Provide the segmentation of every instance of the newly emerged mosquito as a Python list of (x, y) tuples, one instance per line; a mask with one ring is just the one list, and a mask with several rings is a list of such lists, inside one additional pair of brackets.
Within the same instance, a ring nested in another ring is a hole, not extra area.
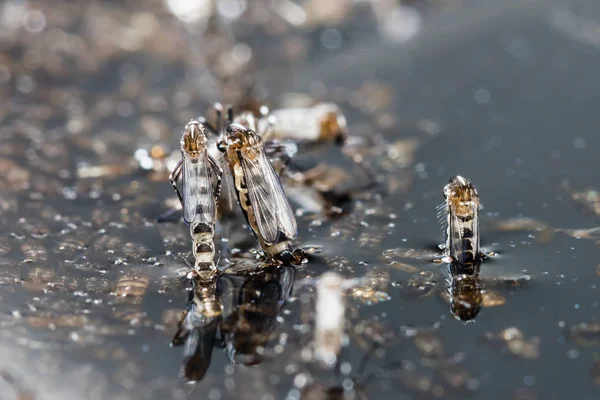
[[(234, 119), (231, 107), (227, 111), (226, 129), (212, 128), (208, 125), (209, 129), (217, 132), (221, 130), (218, 145), (219, 150), (223, 152), (229, 165), (237, 198), (248, 223), (259, 241), (261, 247), (269, 258), (291, 259), (294, 255), (291, 241), (297, 236), (297, 225), (294, 214), (277, 174), (267, 154), (267, 147), (272, 150), (281, 150), (286, 148), (281, 144), (272, 141), (266, 146), (261, 137), (257, 132), (258, 127), (254, 116), (250, 113), (242, 113)], [(287, 154), (288, 158), (294, 151), (293, 145)], [(220, 125), (220, 109), (217, 108), (218, 120)]]
[[(189, 225), (193, 243), (193, 253), (195, 260), (194, 269), (198, 272), (205, 271), (216, 272), (214, 241), (214, 231), (216, 220), (217, 200), (220, 193), (222, 170), (208, 152), (207, 147), (207, 140), (204, 127), (197, 120), (192, 120), (185, 126), (181, 140), (181, 148), (182, 160), (176, 165), (169, 178), (172, 185), (182, 205), (184, 221)], [(182, 177), (182, 195), (177, 186), (177, 181)]]
[(480, 238), (479, 237), (479, 208), (480, 204), (478, 192), (473, 184), (467, 179), (461, 176), (454, 176), (444, 188), (443, 192), (446, 202), (439, 206), (440, 216), (446, 218), (446, 249), (447, 255), (460, 264), (465, 265), (472, 265), (480, 258), (479, 249)]

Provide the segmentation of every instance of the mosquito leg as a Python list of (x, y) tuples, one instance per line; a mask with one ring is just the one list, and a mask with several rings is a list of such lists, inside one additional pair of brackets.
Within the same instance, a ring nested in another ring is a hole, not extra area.
[(226, 108), (227, 116), (227, 123), (228, 125), (233, 123), (233, 108), (231, 105), (227, 105), (227, 110)]
[(169, 180), (173, 188), (177, 195), (179, 200), (183, 207), (183, 199), (179, 190), (177, 187), (177, 181), (180, 177), (182, 172), (182, 160), (180, 160), (171, 173), (169, 177)]
[(216, 129), (217, 127), (218, 132), (221, 132), (222, 128), (223, 116), (223, 108), (221, 103), (217, 102), (213, 105), (216, 114), (217, 122)]
[(215, 192), (214, 193), (215, 201), (217, 201), (220, 196), (222, 180), (223, 170), (210, 155), (208, 158), (210, 165), (217, 180)]
[(275, 158), (279, 159), (282, 163), (282, 167), (278, 173), (280, 177), (285, 170), (286, 170), (295, 154), (297, 153), (297, 147), (295, 143), (289, 141), (285, 142), (273, 141), (269, 141), (264, 144), (265, 154), (271, 159)]
[(176, 219), (171, 217), (181, 210), (177, 208), (173, 208), (160, 215), (156, 218), (157, 223), (170, 222), (176, 222), (179, 218)]
[(177, 346), (183, 344), (185, 338), (181, 336), (183, 332), (183, 326), (185, 318), (187, 314), (187, 310), (183, 311), (178, 324), (178, 328), (171, 342), (171, 346)]
[(205, 117), (199, 117), (198, 120), (199, 123), (206, 129), (211, 133), (216, 136), (220, 135), (219, 134), (219, 130), (217, 127), (213, 127), (206, 119)]

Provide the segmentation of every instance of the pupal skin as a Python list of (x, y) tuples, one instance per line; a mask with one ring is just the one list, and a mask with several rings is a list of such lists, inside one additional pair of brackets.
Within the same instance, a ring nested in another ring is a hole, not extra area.
[(343, 143), (347, 137), (347, 125), (346, 120), (340, 108), (335, 103), (320, 103), (311, 107), (303, 108), (285, 108), (271, 111), (258, 121), (259, 127), (264, 134), (263, 139), (268, 140), (293, 140), (305, 142), (330, 142)]
[(480, 241), (479, 234), (479, 210), (480, 202), (478, 193), (474, 185), (467, 179), (461, 176), (454, 176), (444, 188), (443, 193), (446, 201), (444, 206), (446, 221), (446, 247), (447, 255), (455, 261), (463, 265), (471, 265), (475, 263), (479, 260), (479, 245)]
[(326, 366), (333, 366), (337, 361), (344, 339), (345, 317), (344, 278), (334, 272), (329, 272), (322, 275), (318, 280), (316, 284), (316, 290), (317, 294), (316, 299), (315, 334), (314, 338), (315, 342), (315, 348), (314, 355), (317, 360)]

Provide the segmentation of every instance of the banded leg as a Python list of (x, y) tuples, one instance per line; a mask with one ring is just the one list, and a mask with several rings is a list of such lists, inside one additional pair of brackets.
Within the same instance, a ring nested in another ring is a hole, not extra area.
[(217, 179), (216, 188), (214, 192), (215, 201), (217, 201), (220, 196), (222, 180), (223, 170), (209, 154), (208, 157), (209, 163), (216, 178)]
[(179, 200), (183, 207), (183, 199), (181, 194), (178, 188), (177, 187), (177, 181), (180, 177), (182, 172), (182, 160), (180, 160), (171, 173), (169, 177), (169, 180), (173, 188), (177, 195)]
[(264, 147), (265, 153), (270, 159), (277, 158), (283, 163), (283, 165), (278, 173), (280, 177), (290, 164), (291, 160), (297, 152), (297, 148), (296, 144), (290, 141), (283, 142), (275, 141), (264, 142)]
[(178, 346), (183, 344), (185, 340), (184, 329), (183, 325), (188, 312), (188, 310), (184, 310), (182, 314), (178, 323), (178, 328), (171, 342), (171, 346)]
[(226, 123), (229, 125), (233, 123), (233, 108), (231, 105), (227, 105), (226, 110), (227, 115), (227, 119)]
[(198, 120), (201, 124), (215, 136), (219, 136), (221, 131), (222, 125), (222, 105), (219, 103), (215, 103), (213, 107), (214, 107), (216, 115), (216, 125), (212, 126), (206, 119), (205, 117), (199, 117)]
[(214, 135), (217, 136), (219, 135), (218, 129), (217, 128), (212, 126), (206, 119), (205, 117), (199, 117), (198, 120), (201, 125), (210, 132)]

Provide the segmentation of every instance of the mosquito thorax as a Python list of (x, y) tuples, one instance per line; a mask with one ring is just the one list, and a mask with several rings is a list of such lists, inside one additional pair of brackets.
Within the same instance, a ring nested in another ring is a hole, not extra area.
[(455, 176), (444, 188), (444, 196), (448, 204), (454, 207), (458, 215), (471, 213), (470, 206), (474, 203), (479, 203), (479, 197), (476, 189), (470, 180), (464, 178), (461, 176)]
[(191, 122), (187, 124), (182, 135), (181, 146), (182, 144), (182, 150), (188, 154), (192, 157), (198, 157), (202, 151), (206, 150), (206, 139), (205, 130), (199, 122), (195, 121), (191, 121)]

